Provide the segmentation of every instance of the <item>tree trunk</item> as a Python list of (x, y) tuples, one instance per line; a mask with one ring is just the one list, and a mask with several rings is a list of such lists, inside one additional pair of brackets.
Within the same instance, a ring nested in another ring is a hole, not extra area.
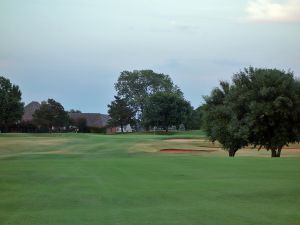
[(276, 148), (271, 149), (271, 155), (272, 159), (274, 157), (280, 157), (281, 155), (282, 146), (281, 148), (280, 146), (277, 150)]
[(281, 156), (281, 152), (282, 148), (283, 147), (278, 148), (277, 152), (276, 157), (280, 157)]
[(271, 155), (272, 159), (274, 156), (275, 158), (277, 154), (276, 153), (276, 149), (271, 149)]
[(123, 124), (121, 124), (121, 132), (124, 133), (123, 126)]
[(271, 150), (271, 155), (272, 159), (274, 157), (276, 157), (276, 150)]
[(232, 149), (230, 149), (229, 152), (229, 157), (234, 157), (236, 152), (236, 150)]

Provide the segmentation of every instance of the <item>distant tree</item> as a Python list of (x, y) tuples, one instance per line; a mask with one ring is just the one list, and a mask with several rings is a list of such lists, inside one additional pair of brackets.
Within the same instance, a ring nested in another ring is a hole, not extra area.
[(53, 127), (56, 128), (67, 126), (70, 120), (69, 119), (68, 113), (65, 111), (63, 106), (58, 102), (52, 99), (48, 99), (46, 103), (46, 101), (42, 102), (42, 103), (39, 109), (34, 112), (33, 117), (33, 122), (39, 127), (46, 129), (48, 129), (48, 131), (51, 131)]
[(21, 102), (21, 91), (20, 91), (18, 86), (11, 83), (10, 80), (4, 77), (0, 76), (0, 128), (3, 132), (7, 132), (8, 130), (9, 125), (16, 124), (14, 123), (20, 122), (21, 119), (23, 114), (24, 108), (24, 103)]
[(228, 151), (230, 157), (234, 157), (237, 151), (248, 144), (247, 139), (247, 132), (243, 129), (241, 129), (241, 122), (231, 107), (230, 100), (230, 94), (232, 87), (226, 82), (220, 82), (220, 88), (215, 88), (211, 93), (211, 95), (204, 98), (206, 102), (203, 106), (202, 117), (203, 123), (203, 127), (206, 132), (209, 139), (213, 142), (218, 141), (226, 151)]
[(72, 109), (68, 112), (71, 113), (83, 113), (79, 110)]
[(137, 114), (136, 116), (140, 119), (144, 111), (146, 99), (155, 93), (160, 92), (173, 92), (182, 95), (182, 93), (178, 87), (174, 85), (171, 79), (168, 75), (156, 73), (151, 70), (134, 70), (133, 72), (127, 71), (123, 71), (119, 77), (117, 83), (115, 84), (115, 88), (119, 97), (127, 100), (129, 105), (135, 110)]
[(240, 113), (234, 113), (244, 121), (241, 127), (249, 131), (248, 138), (250, 144), (261, 147), (271, 150), (271, 157), (280, 157), (282, 147), (291, 143), (300, 141), (300, 82), (295, 79), (292, 72), (287, 72), (275, 69), (260, 69), (250, 67), (236, 74), (233, 79), (234, 88), (232, 92), (231, 107), (236, 111)]
[(37, 131), (37, 128), (35, 124), (31, 121), (21, 121), (21, 123), (19, 125), (19, 131), (26, 133), (33, 133)]
[(112, 103), (108, 105), (109, 110), (108, 111), (110, 118), (109, 122), (108, 120), (109, 125), (117, 126), (121, 126), (121, 130), (123, 134), (124, 130), (124, 126), (130, 123), (134, 120), (135, 111), (129, 106), (126, 100), (126, 99), (115, 96), (115, 100), (111, 102)]
[(192, 110), (192, 112), (190, 118), (189, 117), (186, 123), (186, 128), (192, 130), (197, 130), (201, 129), (202, 125), (202, 122), (203, 106), (199, 106), (198, 108)]
[(187, 101), (181, 96), (175, 93), (163, 92), (158, 92), (149, 97), (146, 102), (145, 109), (143, 116), (143, 123), (147, 126), (160, 126), (165, 128), (167, 133), (169, 126), (173, 125), (178, 126), (183, 123), (185, 123), (190, 116), (192, 111), (192, 108), (189, 102)]
[(70, 123), (74, 126), (76, 126), (78, 128), (79, 132), (88, 132), (87, 122), (86, 118), (80, 117), (76, 119), (71, 119)]

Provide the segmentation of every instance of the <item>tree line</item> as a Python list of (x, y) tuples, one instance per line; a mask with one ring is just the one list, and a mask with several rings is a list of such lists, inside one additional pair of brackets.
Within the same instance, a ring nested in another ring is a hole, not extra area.
[[(109, 126), (121, 126), (122, 132), (125, 125), (130, 124), (138, 130), (142, 128), (148, 130), (152, 127), (158, 127), (168, 131), (170, 126), (178, 126), (184, 123), (187, 129), (200, 129), (199, 123), (192, 123), (199, 114), (199, 111), (194, 111), (192, 107), (188, 101), (184, 99), (183, 94), (178, 86), (174, 85), (171, 79), (168, 75), (155, 73), (151, 70), (132, 71), (125, 71), (121, 73), (115, 86), (117, 93), (114, 100), (108, 106), (108, 112), (110, 116)], [(0, 128), (1, 132), (7, 132), (10, 128), (14, 130), (29, 132), (36, 132), (69, 131), (69, 128), (74, 126), (84, 133), (88, 131), (85, 118), (81, 118), (74, 121), (69, 117), (68, 113), (61, 104), (53, 99), (49, 99), (42, 102), (40, 107), (36, 110), (32, 116), (32, 121), (21, 121), (24, 110), (24, 104), (21, 100), (21, 92), (18, 86), (11, 83), (9, 79), (1, 77), (0, 82), (1, 107), (0, 116)], [(81, 112), (72, 109), (70, 112)]]
[[(170, 76), (148, 70), (122, 71), (115, 85), (116, 95), (113, 100), (108, 106), (108, 112), (110, 116), (109, 126), (120, 126), (122, 130), (125, 125), (130, 124), (138, 130), (147, 130), (156, 128), (164, 129), (167, 133), (171, 126), (182, 127), (189, 129), (204, 129), (212, 142), (218, 141), (231, 157), (235, 156), (236, 152), (243, 147), (251, 145), (259, 149), (264, 148), (271, 151), (271, 157), (280, 157), (283, 147), (291, 143), (299, 142), (300, 138), (300, 82), (291, 71), (286, 72), (282, 70), (249, 67), (235, 74), (231, 82), (221, 81), (219, 87), (213, 89), (210, 95), (204, 96), (205, 104), (195, 109), (191, 105), (185, 98), (179, 87), (174, 84)], [(5, 132), (11, 124), (19, 124), (25, 107), (21, 100), (21, 92), (18, 86), (13, 84), (6, 78), (0, 76), (0, 129)], [(33, 120), (37, 126), (50, 130), (54, 127), (67, 126), (71, 123), (67, 113), (61, 104), (50, 98), (47, 102), (43, 102), (39, 110), (34, 113)], [(86, 121), (72, 121), (77, 126), (85, 127)]]
[[(11, 130), (26, 132), (47, 132), (68, 131), (72, 130), (72, 126), (76, 127), (79, 131), (87, 131), (87, 122), (84, 118), (80, 118), (76, 120), (71, 119), (68, 114), (65, 110), (61, 103), (58, 102), (53, 99), (48, 99), (47, 101), (43, 101), (38, 109), (33, 113), (32, 117), (32, 121), (22, 121), (22, 117), (24, 113), (24, 104), (21, 100), (21, 92), (18, 85), (12, 84), (9, 79), (0, 76), (0, 132), (8, 132)], [(81, 111), (75, 110), (70, 110), (70, 112), (79, 112)]]

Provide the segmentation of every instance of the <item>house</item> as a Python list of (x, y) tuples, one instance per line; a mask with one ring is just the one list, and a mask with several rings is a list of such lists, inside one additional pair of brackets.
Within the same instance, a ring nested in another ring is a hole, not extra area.
[[(122, 131), (121, 126), (118, 126), (114, 127), (107, 127), (106, 129), (106, 133), (108, 134), (121, 133)], [(123, 128), (123, 132), (126, 133), (132, 133), (133, 131), (133, 130), (130, 124), (126, 124), (128, 125), (124, 125)]]
[[(125, 133), (129, 133), (133, 132), (133, 131), (130, 124), (126, 124), (128, 125), (124, 125), (123, 128), (123, 132)], [(116, 131), (117, 133), (121, 133), (122, 131), (121, 126), (117, 126), (119, 127), (116, 127)]]
[(33, 115), (35, 111), (39, 109), (41, 105), (39, 102), (33, 101), (32, 102), (25, 106), (24, 109), (24, 113), (22, 117), (22, 121), (25, 122), (32, 122), (33, 118), (32, 115)]
[[(109, 119), (109, 116), (104, 114), (96, 113), (68, 113), (69, 117), (75, 121), (81, 118), (85, 119), (87, 123), (87, 127), (94, 128), (101, 128), (106, 127)], [(39, 109), (41, 106), (41, 104), (39, 102), (33, 101), (32, 102), (25, 106), (24, 109), (24, 113), (22, 119), (22, 121), (27, 123), (31, 123), (33, 119), (33, 115), (35, 111)]]
[(104, 114), (96, 113), (68, 113), (70, 118), (75, 121), (82, 118), (86, 120), (87, 123), (87, 127), (100, 128), (106, 127), (107, 125), (108, 119), (109, 121), (109, 116)]

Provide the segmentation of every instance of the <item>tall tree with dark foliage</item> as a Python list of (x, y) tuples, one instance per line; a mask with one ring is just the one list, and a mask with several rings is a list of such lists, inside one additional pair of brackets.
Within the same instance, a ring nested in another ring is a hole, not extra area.
[(233, 76), (232, 84), (221, 82), (221, 88), (217, 88), (212, 91), (211, 95), (205, 98), (206, 102), (204, 106), (204, 126), (210, 139), (219, 141), (229, 152), (230, 156), (234, 156), (235, 152), (239, 149), (249, 144), (270, 150), (272, 157), (280, 157), (283, 147), (291, 143), (300, 142), (300, 84), (299, 80), (295, 79), (293, 73), (275, 69), (264, 69), (248, 67)]
[(191, 117), (192, 112), (192, 108), (189, 102), (185, 100), (182, 96), (174, 93), (164, 92), (159, 92), (155, 94), (148, 98), (145, 107), (145, 111), (143, 117), (143, 123), (147, 126), (159, 126), (164, 128), (168, 133), (168, 128), (173, 125), (178, 126), (187, 122), (187, 119)]
[(229, 100), (232, 87), (229, 83), (225, 82), (220, 82), (220, 87), (214, 89), (211, 93), (211, 95), (204, 98), (206, 102), (203, 107), (203, 127), (206, 132), (209, 139), (213, 142), (218, 141), (226, 151), (228, 151), (230, 157), (234, 157), (237, 151), (248, 144), (248, 133), (245, 134), (243, 129), (241, 129), (241, 121), (237, 118), (235, 113), (231, 107), (231, 104)]
[(0, 130), (3, 132), (7, 132), (9, 126), (15, 124), (21, 120), (24, 110), (24, 104), (21, 100), (21, 92), (18, 86), (11, 83), (10, 80), (2, 76), (0, 76)]
[(250, 67), (236, 74), (233, 79), (234, 88), (232, 94), (231, 104), (234, 109), (239, 109), (237, 117), (244, 119), (243, 127), (249, 131), (248, 139), (250, 143), (260, 148), (263, 147), (271, 151), (271, 157), (280, 157), (282, 148), (290, 143), (296, 142), (300, 142), (300, 84), (299, 80), (295, 79), (293, 73), (275, 69), (260, 69)]
[(33, 117), (33, 122), (39, 127), (46, 130), (51, 131), (53, 128), (56, 129), (67, 126), (70, 120), (69, 119), (68, 113), (65, 111), (63, 106), (58, 102), (52, 99), (48, 99), (47, 101), (42, 102), (42, 103), (39, 109), (34, 112)]
[(107, 122), (111, 125), (116, 126), (120, 126), (121, 128), (122, 134), (124, 131), (124, 126), (130, 123), (134, 120), (135, 111), (129, 106), (126, 100), (126, 99), (115, 96), (115, 100), (111, 102), (112, 103), (108, 105), (109, 110), (108, 111), (110, 118), (111, 119)]

